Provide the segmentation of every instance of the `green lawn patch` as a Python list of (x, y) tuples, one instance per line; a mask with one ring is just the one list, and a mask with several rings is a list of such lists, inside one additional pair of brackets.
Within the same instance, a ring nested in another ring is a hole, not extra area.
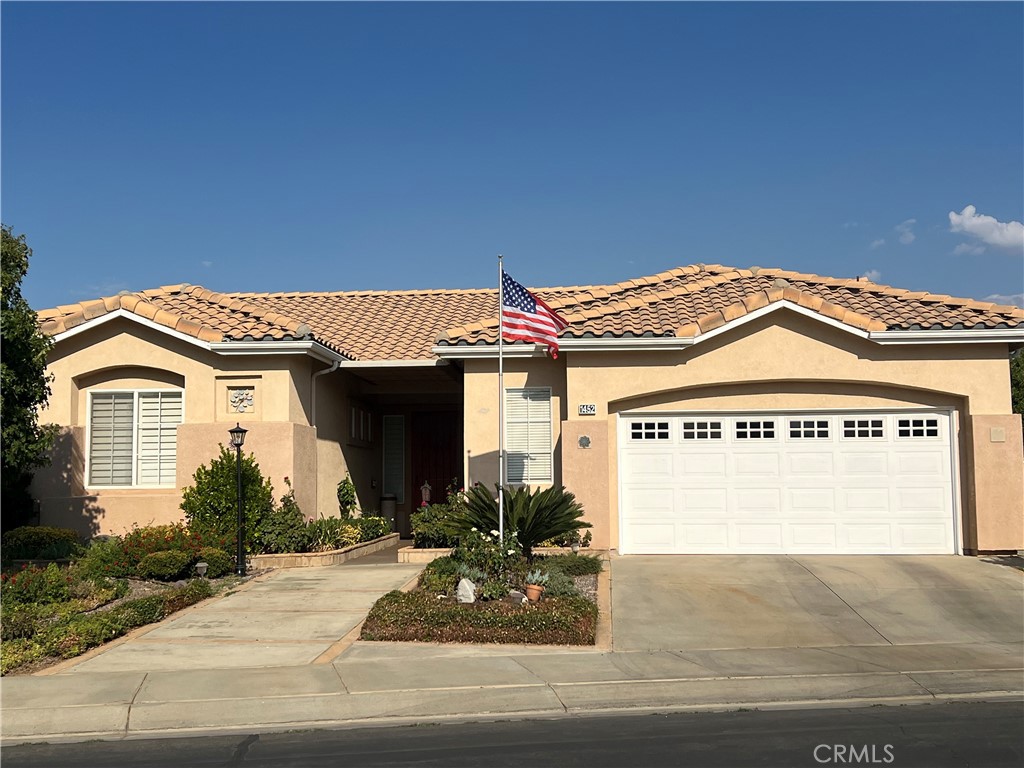
[(538, 603), (522, 604), (500, 600), (463, 604), (431, 594), (417, 591), (406, 593), (393, 591), (380, 598), (371, 610), (362, 628), (361, 639), (368, 640), (466, 643), (552, 644), (563, 645), (594, 645), (598, 612), (595, 604), (583, 597), (567, 597), (547, 599)]

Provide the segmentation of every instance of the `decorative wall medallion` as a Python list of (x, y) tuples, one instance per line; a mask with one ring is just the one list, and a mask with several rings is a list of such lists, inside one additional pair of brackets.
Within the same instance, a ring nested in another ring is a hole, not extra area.
[(249, 413), (254, 411), (254, 389), (251, 387), (228, 387), (229, 405), (229, 411), (240, 413)]

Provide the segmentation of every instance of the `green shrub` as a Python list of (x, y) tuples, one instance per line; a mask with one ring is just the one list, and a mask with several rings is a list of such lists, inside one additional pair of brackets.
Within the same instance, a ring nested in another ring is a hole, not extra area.
[(3, 642), (0, 654), (0, 673), (5, 675), (9, 672), (22, 666), (39, 660), (47, 656), (46, 649), (34, 639), (26, 638), (20, 638)]
[(332, 551), (357, 544), (360, 540), (360, 530), (349, 521), (338, 518), (325, 518), (312, 521), (306, 527), (307, 543), (307, 551), (316, 552)]
[(372, 608), (362, 628), (361, 639), (370, 640), (441, 642), (593, 645), (595, 638), (598, 611), (594, 604), (582, 597), (569, 597), (545, 600), (537, 604), (520, 605), (500, 600), (461, 605), (425, 592), (404, 592), (393, 591), (380, 598)]
[(367, 515), (350, 519), (348, 522), (357, 526), (360, 532), (360, 541), (370, 541), (388, 535), (392, 532), (390, 523), (386, 518), (378, 516)]
[(56, 564), (52, 563), (45, 568), (29, 566), (13, 573), (0, 573), (0, 602), (25, 604), (30, 603), (46, 604), (67, 601), (70, 597), (70, 581), (68, 569), (62, 568)]
[(207, 563), (208, 567), (206, 575), (209, 578), (218, 578), (233, 571), (235, 563), (235, 558), (223, 550), (211, 547), (203, 547), (199, 553), (199, 560)]
[(183, 587), (165, 592), (160, 595), (163, 599), (163, 607), (164, 615), (168, 615), (210, 597), (213, 593), (212, 587), (208, 581), (196, 578)]
[[(237, 512), (236, 455), (221, 444), (220, 455), (211, 461), (209, 467), (201, 465), (193, 475), (194, 485), (183, 490), (181, 507), (191, 529), (233, 540), (237, 537)], [(245, 531), (245, 545), (249, 551), (254, 551), (254, 545), (263, 520), (274, 508), (273, 489), (269, 480), (263, 476), (253, 454), (241, 458), (241, 469), (244, 501), (243, 508)], [(219, 546), (214, 542), (207, 542), (214, 546)]]
[(306, 519), (297, 502), (290, 481), (284, 478), (289, 490), (281, 498), (279, 508), (268, 511), (261, 520), (256, 536), (255, 549), (260, 552), (273, 553), (307, 552), (308, 537), (306, 527)]
[[(533, 548), (548, 540), (585, 528), (590, 528), (590, 524), (582, 520), (583, 510), (573, 494), (559, 485), (532, 491), (527, 487), (516, 488), (507, 486), (500, 490), (504, 497), (505, 533), (515, 533), (526, 557), (531, 558)], [(498, 529), (498, 502), (484, 486), (474, 486), (467, 494), (464, 508), (452, 510), (450, 518), (453, 529), (460, 533), (460, 537), (474, 528), (484, 531)]]
[(346, 519), (351, 517), (356, 508), (357, 502), (356, 490), (353, 482), (347, 474), (346, 477), (338, 483), (336, 492), (339, 508), (339, 512), (341, 517)]
[(71, 558), (80, 553), (82, 548), (78, 533), (70, 529), (45, 526), (26, 526), (13, 529), (3, 534), (3, 560), (39, 559), (46, 560)]
[(571, 577), (599, 573), (603, 571), (603, 564), (601, 558), (593, 555), (565, 554), (563, 555), (546, 556), (536, 560), (536, 564), (542, 569), (550, 573), (561, 572)]
[(432, 504), (419, 510), (411, 515), (411, 525), (415, 548), (447, 548), (454, 547), (457, 543), (457, 533), (452, 530), (449, 506), (441, 504)]
[(579, 596), (579, 592), (572, 577), (560, 572), (556, 571), (547, 574), (548, 578), (545, 587), (544, 598)]
[(182, 577), (194, 561), (192, 555), (178, 550), (168, 550), (153, 553), (145, 556), (140, 562), (137, 569), (138, 577), (145, 579), (154, 579), (164, 581), (172, 581)]
[(138, 562), (129, 562), (122, 541), (117, 537), (98, 537), (89, 542), (82, 556), (76, 561), (75, 566), (85, 575), (96, 577), (108, 576), (118, 578), (133, 575)]
[(427, 564), (421, 573), (419, 581), (420, 589), (431, 594), (453, 594), (460, 578), (462, 564), (450, 557), (440, 557)]

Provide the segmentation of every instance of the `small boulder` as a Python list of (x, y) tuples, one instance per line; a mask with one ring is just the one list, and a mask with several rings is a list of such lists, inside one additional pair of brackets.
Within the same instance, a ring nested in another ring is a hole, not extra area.
[(466, 578), (462, 578), (459, 582), (457, 587), (456, 596), (457, 602), (462, 603), (475, 603), (476, 586), (473, 582)]
[(509, 599), (517, 603), (527, 603), (528, 599), (525, 594), (519, 591), (515, 590), (511, 590), (509, 593)]

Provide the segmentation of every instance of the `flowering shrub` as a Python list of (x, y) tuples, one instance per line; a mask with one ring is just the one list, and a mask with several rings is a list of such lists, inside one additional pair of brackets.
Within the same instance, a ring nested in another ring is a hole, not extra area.
[(52, 563), (45, 568), (29, 566), (13, 573), (0, 573), (0, 603), (25, 604), (30, 603), (47, 604), (67, 601), (70, 597), (71, 578), (67, 569)]
[(522, 548), (515, 533), (507, 533), (502, 540), (497, 529), (485, 533), (473, 528), (459, 537), (459, 542), (453, 551), (451, 557), (457, 563), (477, 569), (483, 573), (486, 581), (496, 581), (511, 587), (521, 585), (525, 566)]

